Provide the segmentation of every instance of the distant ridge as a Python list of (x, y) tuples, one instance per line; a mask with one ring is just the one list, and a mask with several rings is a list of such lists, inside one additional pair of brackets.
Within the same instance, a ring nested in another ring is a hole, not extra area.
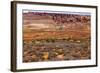
[(92, 14), (88, 12), (75, 12), (63, 11), (56, 11), (44, 10), (23, 10), (23, 13), (30, 13), (28, 12), (32, 13), (36, 12), (43, 13), (52, 13), (63, 14), (67, 14), (80, 15), (86, 15), (90, 16)]

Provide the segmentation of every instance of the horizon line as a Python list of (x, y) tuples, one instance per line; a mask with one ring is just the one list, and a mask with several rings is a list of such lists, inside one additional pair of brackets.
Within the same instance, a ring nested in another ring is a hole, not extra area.
[(25, 9), (21, 12), (25, 13), (34, 12), (44, 13), (42, 12), (47, 13), (54, 13), (63, 14), (67, 14), (80, 15), (89, 15), (90, 17), (91, 13), (87, 12), (76, 12), (64, 11), (57, 11), (45, 10), (29, 10)]

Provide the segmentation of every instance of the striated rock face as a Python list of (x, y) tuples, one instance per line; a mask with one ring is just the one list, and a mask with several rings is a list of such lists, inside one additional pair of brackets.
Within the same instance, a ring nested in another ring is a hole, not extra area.
[(88, 30), (90, 26), (91, 20), (90, 22), (91, 16), (89, 15), (85, 15), (75, 14), (77, 15), (73, 14), (64, 14), (50, 13), (45, 13), (33, 12), (29, 12), (27, 13), (23, 13), (23, 17), (24, 21), (23, 22), (25, 26), (25, 27), (29, 28), (30, 27), (36, 30), (36, 28), (39, 29), (43, 30), (41, 29), (48, 30), (46, 29), (50, 30), (54, 29), (52, 30), (69, 30), (67, 29), (73, 30), (77, 30), (75, 29), (79, 30), (83, 30), (81, 29), (86, 30)]
[(50, 13), (30, 12), (26, 12), (28, 13), (23, 13), (23, 62), (32, 62), (47, 61), (51, 61), (68, 60), (82, 60), (91, 59), (91, 25), (91, 15), (89, 14), (81, 13), (75, 14), (74, 12), (70, 14), (71, 13), (66, 14), (60, 13)]

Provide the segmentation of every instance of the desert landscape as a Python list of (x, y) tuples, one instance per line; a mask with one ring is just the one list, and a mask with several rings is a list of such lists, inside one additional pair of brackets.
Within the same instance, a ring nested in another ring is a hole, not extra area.
[(88, 13), (66, 13), (60, 13), (56, 12), (56, 13), (45, 12), (41, 12), (27, 11), (28, 12), (23, 12), (23, 62), (27, 63), (30, 62), (37, 62), (50, 61), (54, 61), (71, 60), (82, 60), (91, 59), (91, 15)]

